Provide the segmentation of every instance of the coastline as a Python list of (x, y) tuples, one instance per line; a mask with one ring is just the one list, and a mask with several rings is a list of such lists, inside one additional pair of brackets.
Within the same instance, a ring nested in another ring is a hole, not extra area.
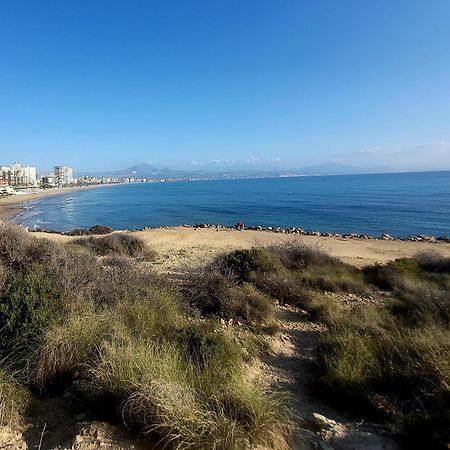
[(106, 187), (110, 185), (94, 185), (90, 186), (79, 186), (63, 188), (43, 189), (36, 189), (32, 192), (25, 194), (18, 194), (0, 198), (0, 221), (10, 221), (18, 215), (20, 214), (23, 208), (23, 203), (40, 199), (45, 197), (63, 195), (72, 192), (89, 189), (94, 189)]
[[(425, 252), (430, 252), (450, 258), (450, 243), (420, 242), (393, 240), (370, 240), (329, 236), (305, 235), (293, 235), (254, 230), (239, 231), (225, 228), (195, 228), (179, 226), (173, 227), (156, 228), (134, 231), (123, 230), (115, 232), (126, 232), (141, 239), (159, 254), (157, 261), (153, 263), (156, 270), (164, 272), (176, 271), (180, 267), (203, 262), (223, 252), (263, 245), (274, 245), (287, 241), (299, 242), (312, 247), (320, 249), (348, 263), (358, 267), (379, 263), (383, 264), (398, 258), (409, 257)], [(37, 231), (32, 233), (36, 237), (43, 238), (62, 243), (70, 242), (79, 237), (55, 233)]]

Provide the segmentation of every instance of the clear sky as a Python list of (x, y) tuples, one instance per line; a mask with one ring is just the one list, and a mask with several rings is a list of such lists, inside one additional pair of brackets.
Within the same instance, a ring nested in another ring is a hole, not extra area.
[(299, 167), (331, 161), (362, 167), (377, 166), (404, 169), (450, 169), (450, 0), (177, 0), (116, 0), (32, 1), (12, 0), (0, 2), (0, 164), (18, 160), (45, 169), (57, 163), (70, 164), (79, 170), (120, 169), (140, 161), (172, 166), (193, 168), (219, 160), (237, 161), (251, 165)]

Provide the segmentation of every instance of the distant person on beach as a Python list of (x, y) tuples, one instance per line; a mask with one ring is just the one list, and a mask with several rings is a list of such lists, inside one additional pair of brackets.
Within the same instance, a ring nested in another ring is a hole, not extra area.
[(245, 226), (243, 221), (240, 221), (235, 224), (234, 229), (241, 231), (244, 230)]

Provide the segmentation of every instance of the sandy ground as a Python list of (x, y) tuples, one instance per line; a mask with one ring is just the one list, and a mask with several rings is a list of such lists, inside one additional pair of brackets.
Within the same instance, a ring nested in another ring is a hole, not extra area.
[(29, 189), (30, 193), (9, 196), (0, 198), (0, 219), (5, 221), (10, 220), (15, 216), (20, 213), (20, 208), (28, 202), (36, 200), (44, 197), (60, 195), (83, 189), (90, 189), (102, 187), (106, 187), (108, 185), (103, 185), (101, 186), (73, 187), (67, 188), (41, 189)]
[[(259, 245), (272, 244), (288, 240), (298, 241), (320, 249), (347, 262), (359, 267), (375, 263), (384, 263), (397, 258), (412, 256), (422, 252), (434, 252), (450, 258), (450, 243), (441, 243), (348, 239), (331, 237), (287, 235), (263, 231), (239, 231), (227, 229), (199, 229), (180, 227), (172, 227), (133, 232), (132, 234), (142, 239), (152, 248), (158, 252), (159, 256), (155, 264), (163, 271), (174, 271), (181, 265), (204, 261), (222, 252)], [(48, 238), (62, 242), (68, 241), (72, 238), (55, 234), (39, 233), (33, 233), (37, 236)]]

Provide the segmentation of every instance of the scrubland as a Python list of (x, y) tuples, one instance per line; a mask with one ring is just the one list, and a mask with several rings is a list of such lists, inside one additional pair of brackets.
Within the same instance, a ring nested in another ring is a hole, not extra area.
[[(207, 262), (182, 269), (176, 277), (154, 272), (152, 263), (158, 254), (133, 235), (115, 233), (102, 236), (81, 236), (62, 244), (34, 238), (19, 227), (5, 224), (0, 226), (0, 423), (13, 425), (32, 420), (34, 406), (48, 394), (69, 389), (80, 404), (88, 405), (90, 412), (119, 422), (170, 449), (290, 449), (294, 419), (286, 393), (276, 387), (248, 379), (246, 369), (269, 345), (266, 337), (276, 335), (282, 326), (277, 319), (277, 308), (285, 303), (306, 312), (310, 320), (323, 324), (316, 357), (315, 381), (311, 387), (314, 394), (362, 419), (385, 424), (398, 434), (399, 444), (419, 448), (445, 448), (450, 440), (450, 259), (425, 254), (360, 269), (337, 260), (315, 248), (289, 242), (224, 253)], [(374, 299), (351, 308), (329, 294), (352, 295)]]

